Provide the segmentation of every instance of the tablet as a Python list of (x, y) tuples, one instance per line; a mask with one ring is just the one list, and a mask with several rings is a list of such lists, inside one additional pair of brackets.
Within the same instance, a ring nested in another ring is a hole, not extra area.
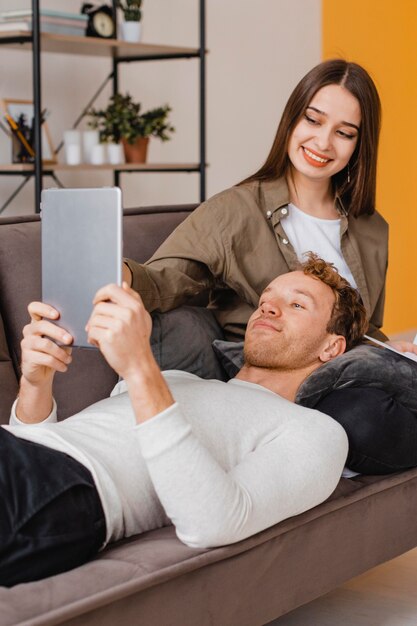
[(117, 188), (91, 188), (89, 189), (50, 189), (42, 191), (41, 202), (42, 261), (42, 301), (55, 307), (61, 314), (57, 324), (69, 331), (74, 338), (74, 346), (93, 348), (87, 341), (85, 326), (91, 314), (93, 297), (99, 288), (110, 283), (122, 284), (122, 209), (121, 190)]

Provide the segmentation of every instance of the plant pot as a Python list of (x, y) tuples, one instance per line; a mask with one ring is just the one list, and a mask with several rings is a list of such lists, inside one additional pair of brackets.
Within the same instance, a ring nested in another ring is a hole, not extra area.
[(121, 32), (123, 40), (129, 42), (139, 42), (141, 37), (141, 23), (137, 21), (121, 21)]
[(130, 144), (124, 139), (122, 139), (124, 150), (126, 163), (146, 163), (148, 145), (149, 141), (149, 137), (137, 137), (135, 144)]

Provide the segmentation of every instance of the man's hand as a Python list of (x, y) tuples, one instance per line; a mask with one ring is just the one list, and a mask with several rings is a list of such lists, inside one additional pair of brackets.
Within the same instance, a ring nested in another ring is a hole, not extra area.
[(99, 290), (94, 299), (94, 309), (86, 327), (89, 342), (98, 347), (109, 364), (127, 382), (129, 393), (138, 423), (144, 422), (174, 403), (173, 399), (151, 351), (149, 339), (152, 327), (151, 317), (145, 308), (139, 295), (124, 282), (122, 288), (114, 284), (108, 285)]
[(140, 296), (124, 283), (122, 288), (112, 283), (100, 289), (93, 300), (94, 308), (86, 327), (89, 342), (99, 348), (109, 364), (119, 375), (126, 379), (137, 371), (139, 364), (145, 359), (152, 355), (149, 342), (152, 326), (152, 321), (141, 300)]
[[(32, 321), (23, 328), (23, 339), (21, 343), (22, 355), (21, 371), (23, 376), (30, 384), (40, 386), (51, 383), (56, 371), (66, 372), (71, 361), (71, 348), (65, 346), (71, 344), (73, 340), (68, 332), (47, 320), (59, 319), (59, 312), (48, 305), (38, 302), (33, 302), (27, 307)], [(65, 345), (61, 348), (55, 341)]]
[[(52, 384), (55, 372), (66, 372), (71, 361), (71, 348), (67, 347), (72, 343), (73, 339), (69, 333), (47, 320), (55, 320), (59, 318), (59, 313), (53, 308), (48, 305), (38, 302), (33, 302), (28, 306), (31, 322), (23, 328), (23, 339), (21, 343), (22, 356), (21, 367), (22, 375), (20, 383), (19, 399), (16, 408), (16, 414), (19, 419), (27, 423), (37, 423), (44, 420), (52, 410)], [(59, 346), (56, 342), (60, 342), (65, 346)]]

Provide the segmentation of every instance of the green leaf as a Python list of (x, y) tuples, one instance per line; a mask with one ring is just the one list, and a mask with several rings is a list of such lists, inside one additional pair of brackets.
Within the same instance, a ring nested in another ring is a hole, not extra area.
[(99, 130), (102, 141), (113, 141), (117, 143), (123, 138), (129, 143), (133, 144), (138, 137), (148, 137), (153, 136), (165, 141), (171, 139), (170, 134), (175, 131), (174, 127), (169, 123), (168, 116), (171, 111), (171, 107), (166, 105), (152, 109), (141, 114), (141, 104), (134, 101), (129, 92), (125, 95), (118, 93), (110, 97), (108, 106), (104, 109), (98, 110), (92, 107), (88, 111), (86, 115), (90, 118), (88, 122), (89, 127)]

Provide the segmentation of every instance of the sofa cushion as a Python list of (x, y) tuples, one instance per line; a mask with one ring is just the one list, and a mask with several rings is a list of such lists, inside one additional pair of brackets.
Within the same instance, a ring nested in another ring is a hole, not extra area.
[[(23, 326), (28, 322), (27, 304), (32, 301), (41, 299), (41, 256), (40, 223), (39, 216), (24, 216), (26, 217), (0, 218), (0, 278), (1, 314), (5, 330), (4, 336), (0, 326), (0, 389), (2, 393), (0, 407), (0, 423), (8, 421), (11, 406), (17, 393), (20, 357), (20, 344)], [(64, 418), (109, 395), (118, 378), (97, 350), (73, 348), (73, 362), (65, 376), (58, 374), (55, 379), (54, 392), (59, 408), (59, 419)], [(140, 262), (146, 261), (172, 230), (188, 216), (196, 205), (184, 205), (176, 207), (150, 207), (138, 209), (128, 209), (124, 211), (124, 254)]]
[(2, 401), (0, 404), (0, 424), (8, 423), (10, 412), (10, 408), (17, 394), (18, 390), (17, 374), (13, 366), (13, 363), (9, 353), (3, 322), (0, 316), (0, 397)]
[(209, 550), (194, 549), (186, 546), (177, 539), (173, 527), (167, 527), (124, 540), (106, 548), (97, 558), (74, 570), (44, 580), (17, 586), (10, 589), (0, 588), (0, 613), (2, 626), (21, 624), (32, 626), (62, 623), (74, 625), (152, 624), (178, 626), (185, 624), (204, 626), (219, 624), (249, 626), (268, 622), (279, 615), (326, 592), (360, 572), (415, 546), (417, 539), (417, 526), (411, 523), (409, 515), (394, 515), (399, 510), (414, 511), (417, 505), (417, 469), (387, 477), (358, 477), (353, 480), (342, 479), (336, 491), (328, 501), (302, 514), (286, 520), (247, 539), (232, 545)]

